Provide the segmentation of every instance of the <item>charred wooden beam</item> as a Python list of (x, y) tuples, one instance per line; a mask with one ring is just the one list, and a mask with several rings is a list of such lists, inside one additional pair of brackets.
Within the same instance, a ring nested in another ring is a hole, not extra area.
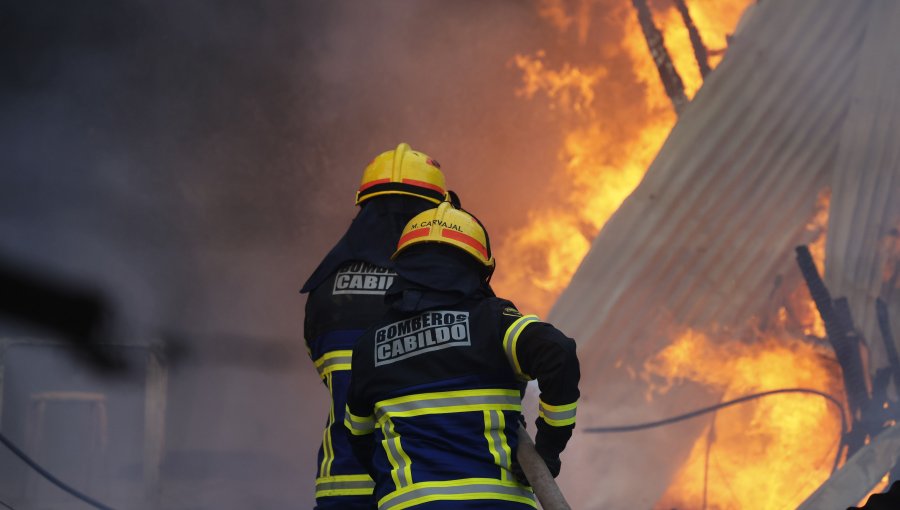
[(691, 16), (685, 0), (674, 0), (675, 5), (680, 13), (687, 28), (701, 76), (705, 78), (711, 70), (709, 65), (707, 49), (697, 28)]
[(638, 15), (638, 19), (648, 45), (651, 55), (659, 73), (666, 92), (673, 104), (676, 113), (680, 114), (688, 100), (685, 94), (683, 81), (675, 68), (672, 60), (665, 46), (662, 33), (656, 26), (653, 20), (652, 15), (646, 0), (632, 0)]
[(856, 390), (860, 392), (868, 401), (869, 395), (867, 385), (868, 375), (865, 370), (861, 353), (861, 345), (866, 344), (865, 340), (856, 328), (851, 313), (848, 300), (844, 297), (835, 299), (834, 304), (837, 321), (843, 333), (843, 343), (848, 357), (847, 364), (848, 378), (852, 380)]
[(797, 262), (814, 302), (825, 325), (827, 335), (841, 367), (843, 379), (847, 393), (848, 403), (855, 426), (868, 402), (868, 396), (864, 380), (860, 379), (860, 370), (856, 368), (854, 360), (859, 359), (858, 344), (856, 354), (852, 352), (852, 342), (847, 340), (847, 333), (840, 319), (833, 300), (817, 269), (807, 246), (796, 247)]

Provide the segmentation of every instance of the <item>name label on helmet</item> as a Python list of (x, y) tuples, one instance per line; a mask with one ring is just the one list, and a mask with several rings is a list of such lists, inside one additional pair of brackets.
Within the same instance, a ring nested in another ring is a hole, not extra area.
[(383, 295), (393, 282), (396, 274), (388, 269), (365, 262), (357, 262), (341, 268), (337, 273), (334, 281), (333, 294), (352, 294)]
[(463, 233), (463, 229), (460, 225), (453, 223), (449, 223), (439, 219), (432, 220), (425, 220), (420, 222), (412, 223), (407, 226), (407, 230), (413, 230), (417, 228), (428, 227), (435, 225), (440, 226), (445, 229), (454, 230), (458, 232)]
[(429, 311), (418, 316), (392, 323), (375, 331), (375, 366), (381, 366), (422, 354), (451, 347), (470, 346), (471, 342), (469, 334), (469, 312), (451, 311)]

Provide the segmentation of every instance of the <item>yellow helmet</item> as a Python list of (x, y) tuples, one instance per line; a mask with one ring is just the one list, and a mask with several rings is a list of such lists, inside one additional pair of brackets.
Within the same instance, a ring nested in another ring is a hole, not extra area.
[(448, 202), (443, 202), (436, 208), (425, 211), (412, 218), (403, 229), (396, 252), (391, 256), (394, 260), (403, 250), (420, 243), (435, 242), (449, 244), (461, 249), (474, 257), (489, 270), (493, 270), (495, 261), (491, 254), (490, 245), (487, 233), (482, 224), (472, 215), (460, 209), (456, 209)]
[(368, 198), (381, 195), (394, 194), (410, 195), (422, 198), (438, 204), (445, 200), (447, 194), (444, 176), (437, 161), (422, 153), (412, 150), (408, 144), (400, 143), (395, 150), (383, 152), (370, 163), (364, 171), (361, 183), (356, 195), (356, 204), (358, 205)]

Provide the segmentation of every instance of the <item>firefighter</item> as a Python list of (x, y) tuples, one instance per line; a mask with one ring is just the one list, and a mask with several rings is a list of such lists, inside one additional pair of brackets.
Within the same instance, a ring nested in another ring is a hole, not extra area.
[(403, 231), (393, 258), (398, 276), (384, 298), (390, 307), (387, 315), (363, 334), (353, 351), (353, 369), (344, 419), (354, 452), (374, 477), (379, 510), (410, 508), (434, 510), (483, 509), (510, 510), (536, 507), (533, 493), (515, 463), (522, 394), (527, 380), (536, 379), (541, 389), (535, 447), (554, 477), (560, 473), (560, 456), (574, 428), (580, 373), (573, 340), (533, 315), (522, 315), (510, 301), (495, 296), (488, 283), (495, 266), (486, 231), (476, 218), (446, 202), (413, 218)]
[(301, 289), (301, 293), (309, 293), (306, 304), (304, 334), (308, 351), (323, 382), (328, 389), (332, 402), (317, 459), (316, 496), (317, 510), (374, 510), (373, 481), (351, 452), (347, 439), (348, 431), (343, 425), (346, 394), (350, 376), (351, 352), (360, 334), (385, 313), (384, 294), (396, 277), (390, 259), (403, 228), (411, 218), (448, 198), (443, 173), (435, 160), (401, 142), (396, 149), (379, 154), (365, 169), (356, 197), (359, 212), (344, 235), (323, 260)]

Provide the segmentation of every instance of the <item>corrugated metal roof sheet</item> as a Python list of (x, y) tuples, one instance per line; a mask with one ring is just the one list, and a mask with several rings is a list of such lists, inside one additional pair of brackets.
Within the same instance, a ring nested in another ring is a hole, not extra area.
[(885, 347), (877, 323), (875, 301), (879, 296), (887, 301), (895, 335), (900, 325), (900, 292), (888, 299), (893, 290), (885, 287), (885, 282), (900, 261), (900, 123), (900, 1), (878, 0), (878, 16), (874, 17), (867, 33), (851, 94), (852, 106), (842, 127), (837, 158), (832, 177), (832, 194), (826, 251), (826, 283), (834, 296), (847, 296), (857, 326), (868, 341), (871, 352), (871, 372), (888, 365)]
[[(881, 220), (895, 213), (900, 201), (886, 198), (897, 185), (898, 69), (878, 69), (878, 62), (895, 62), (900, 42), (900, 23), (886, 14), (889, 2), (825, 0), (814, 2), (768, 1), (758, 4), (722, 62), (684, 112), (642, 182), (600, 232), (568, 287), (552, 309), (550, 320), (579, 342), (583, 379), (579, 423), (583, 426), (609, 424), (669, 415), (717, 398), (698, 388), (684, 387), (648, 405), (643, 399), (646, 383), (628, 377), (620, 362), (639, 369), (643, 361), (669, 343), (670, 325), (704, 327), (714, 324), (737, 328), (769, 305), (770, 296), (784, 278), (797, 276), (793, 247), (812, 241), (807, 225), (813, 215), (819, 191), (831, 185), (836, 186), (828, 248), (829, 282), (854, 281), (869, 289), (879, 258), (863, 247), (885, 233)], [(650, 507), (657, 501), (700, 430), (696, 424), (633, 436), (575, 436), (568, 461), (580, 466), (576, 473), (568, 472), (562, 483), (578, 508)], [(870, 98), (869, 80), (879, 79), (878, 94), (885, 96), (866, 109), (858, 109), (862, 98)], [(883, 33), (876, 42), (866, 33), (870, 24), (877, 24)], [(832, 288), (834, 296), (851, 293), (847, 285)]]

